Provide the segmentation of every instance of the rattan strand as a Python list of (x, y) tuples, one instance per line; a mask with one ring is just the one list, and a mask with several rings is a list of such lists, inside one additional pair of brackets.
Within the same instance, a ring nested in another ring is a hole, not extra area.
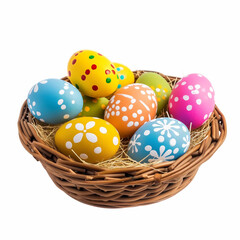
[[(74, 161), (52, 148), (46, 145), (38, 135), (32, 125), (33, 118), (28, 109), (26, 100), (21, 109), (18, 122), (19, 139), (24, 147), (36, 160), (40, 161), (43, 166), (56, 186), (73, 198), (83, 203), (99, 207), (113, 208), (130, 207), (154, 203), (168, 198), (176, 194), (188, 185), (194, 177), (199, 167), (212, 156), (224, 141), (227, 133), (226, 121), (224, 116), (216, 105), (215, 107), (213, 120), (211, 123), (211, 127), (206, 139), (198, 145), (194, 147), (176, 161), (172, 161), (155, 164), (150, 167), (142, 166), (111, 169), (104, 168), (91, 164), (87, 164)], [(180, 78), (164, 75), (159, 73), (169, 82), (174, 84)], [(134, 74), (137, 79), (144, 71), (135, 71)], [(67, 80), (67, 78), (62, 79)]]

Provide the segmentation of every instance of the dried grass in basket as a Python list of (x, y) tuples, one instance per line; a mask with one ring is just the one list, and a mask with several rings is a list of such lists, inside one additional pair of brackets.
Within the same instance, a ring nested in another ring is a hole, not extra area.
[[(101, 207), (116, 208), (136, 206), (153, 203), (166, 199), (176, 194), (188, 185), (192, 180), (201, 164), (210, 158), (223, 142), (226, 136), (227, 131), (225, 118), (216, 105), (211, 121), (209, 121), (209, 127), (203, 129), (207, 135), (201, 141), (197, 140), (199, 143), (195, 145), (181, 157), (174, 161), (162, 162), (151, 165), (139, 164), (132, 164), (120, 167), (117, 165), (111, 167), (104, 165), (97, 165), (74, 161), (56, 150), (52, 144), (45, 141), (36, 129), (33, 124), (35, 120), (28, 110), (26, 101), (25, 101), (20, 112), (18, 123), (19, 136), (22, 144), (25, 148), (36, 160), (40, 161), (43, 166), (57, 187), (73, 198), (81, 202), (91, 205)], [(158, 73), (164, 77), (173, 87), (180, 78), (168, 76)], [(144, 71), (134, 71), (136, 80)], [(47, 132), (54, 135), (56, 129)], [(199, 138), (196, 133), (195, 138)], [(62, 79), (68, 80), (66, 77)]]

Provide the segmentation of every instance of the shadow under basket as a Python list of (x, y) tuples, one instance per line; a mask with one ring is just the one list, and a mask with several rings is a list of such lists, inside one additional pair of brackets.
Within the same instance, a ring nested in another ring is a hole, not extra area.
[[(76, 162), (52, 148), (46, 145), (38, 135), (35, 129), (32, 125), (33, 118), (27, 107), (27, 102), (25, 101), (20, 112), (18, 123), (18, 128), (20, 140), (25, 149), (37, 160), (40, 161), (43, 166), (56, 186), (73, 198), (83, 203), (99, 207), (114, 208), (133, 207), (158, 202), (174, 195), (186, 187), (194, 177), (202, 163), (208, 160), (222, 144), (226, 136), (227, 130), (224, 116), (216, 105), (213, 114), (213, 119), (210, 124), (210, 129), (205, 139), (199, 144), (195, 146), (178, 159), (174, 161), (170, 161), (159, 163), (149, 166), (126, 167), (111, 169), (104, 168), (91, 164)], [(164, 77), (169, 83), (180, 80), (180, 78), (168, 76), (158, 73)], [(144, 71), (134, 71), (136, 80)], [(67, 78), (62, 79), (67, 80)]]

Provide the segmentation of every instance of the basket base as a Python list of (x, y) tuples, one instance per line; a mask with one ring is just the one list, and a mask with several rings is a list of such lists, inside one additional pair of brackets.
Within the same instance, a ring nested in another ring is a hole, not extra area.
[[(188, 174), (188, 175), (183, 178), (175, 179), (175, 181), (168, 182), (164, 183), (158, 183), (154, 182), (146, 187), (146, 184), (142, 185), (137, 185), (129, 187), (128, 185), (110, 186), (105, 185), (101, 186), (96, 186), (93, 188), (86, 187), (74, 188), (66, 182), (66, 186), (63, 187), (62, 180), (57, 179), (54, 175), (48, 174), (58, 188), (74, 199), (85, 204), (97, 207), (106, 208), (120, 208), (133, 207), (156, 203), (169, 198), (173, 196), (182, 190), (190, 183), (197, 173), (198, 169)], [(107, 191), (101, 190), (108, 188), (112, 190)], [(124, 196), (124, 190), (127, 193)], [(128, 193), (132, 190), (132, 194)], [(99, 189), (96, 192), (96, 187)], [(58, 183), (59, 180), (61, 184)], [(119, 191), (116, 189), (119, 188)]]

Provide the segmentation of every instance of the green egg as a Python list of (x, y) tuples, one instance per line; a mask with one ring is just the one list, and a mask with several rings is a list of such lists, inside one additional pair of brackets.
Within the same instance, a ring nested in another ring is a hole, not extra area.
[(86, 117), (84, 116), (93, 117), (104, 118), (104, 113), (105, 109), (108, 104), (109, 100), (108, 99), (104, 97), (100, 98), (92, 98), (87, 96), (83, 96), (83, 105), (82, 112), (77, 116), (82, 117)]
[(157, 115), (159, 114), (164, 107), (168, 104), (168, 100), (172, 90), (168, 82), (160, 75), (156, 73), (152, 72), (145, 72), (137, 79), (136, 83), (141, 83), (147, 85), (153, 89), (156, 95), (158, 104)]

